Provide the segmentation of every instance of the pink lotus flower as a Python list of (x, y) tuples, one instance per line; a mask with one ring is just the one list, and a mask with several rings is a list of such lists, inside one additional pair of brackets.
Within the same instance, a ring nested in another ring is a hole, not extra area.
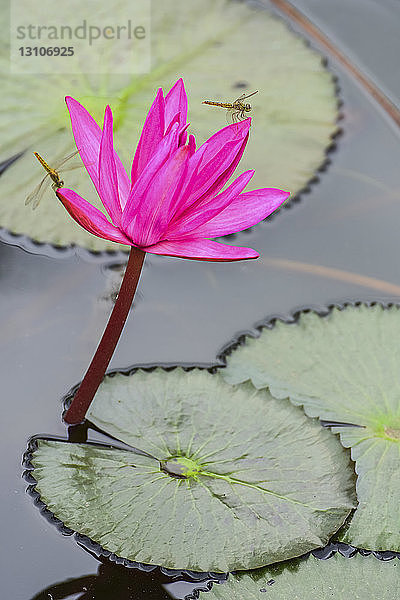
[(187, 98), (182, 79), (180, 78), (164, 98), (162, 89), (159, 89), (146, 119), (133, 161), (130, 179), (113, 147), (112, 112), (108, 105), (105, 111), (103, 131), (84, 107), (71, 97), (66, 98), (77, 148), (111, 221), (103, 213), (72, 190), (61, 187), (56, 194), (71, 216), (89, 232), (99, 237), (138, 248), (149, 253), (201, 260), (227, 261), (256, 258), (260, 255), (252, 249), (227, 245), (210, 239), (243, 230), (263, 220), (286, 200), (289, 194), (281, 190), (269, 188), (242, 192), (255, 172), (251, 170), (242, 174), (225, 189), (221, 191), (233, 173), (242, 155), (248, 139), (251, 119), (227, 126), (216, 133), (197, 149), (193, 135), (187, 135)]

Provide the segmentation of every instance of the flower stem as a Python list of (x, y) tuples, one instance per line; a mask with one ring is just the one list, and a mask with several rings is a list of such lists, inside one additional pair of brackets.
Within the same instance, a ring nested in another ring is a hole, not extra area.
[(121, 334), (134, 298), (145, 256), (145, 252), (132, 246), (125, 273), (116, 302), (102, 337), (88, 369), (70, 405), (63, 418), (68, 425), (75, 425), (82, 422), (103, 378)]

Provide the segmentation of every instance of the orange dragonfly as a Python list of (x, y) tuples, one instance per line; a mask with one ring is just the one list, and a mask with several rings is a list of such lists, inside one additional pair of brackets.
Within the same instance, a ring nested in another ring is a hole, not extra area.
[(215, 106), (227, 109), (227, 121), (230, 117), (234, 123), (247, 118), (246, 113), (250, 112), (252, 107), (251, 107), (250, 103), (244, 103), (244, 99), (245, 100), (258, 93), (258, 90), (247, 95), (244, 93), (232, 103), (228, 103), (213, 101), (203, 101), (203, 103), (211, 106)]
[[(50, 167), (46, 161), (35, 151), (34, 154), (37, 159), (46, 171), (46, 174), (37, 186), (27, 197), (25, 201), (25, 205), (32, 203), (32, 209), (36, 209), (38, 206), (48, 186), (45, 184), (52, 182), (52, 187), (54, 191), (64, 186), (64, 182), (60, 177), (59, 171), (63, 165), (78, 153), (78, 149), (72, 153), (57, 162), (54, 167)], [(82, 165), (76, 165), (62, 170), (64, 171), (72, 170), (79, 167)]]

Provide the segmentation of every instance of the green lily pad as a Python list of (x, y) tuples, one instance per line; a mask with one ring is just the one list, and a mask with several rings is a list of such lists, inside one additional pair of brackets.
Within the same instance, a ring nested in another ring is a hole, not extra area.
[(328, 600), (347, 600), (351, 598), (355, 600), (397, 600), (399, 596), (400, 578), (400, 563), (396, 560), (385, 562), (379, 561), (373, 556), (364, 557), (358, 554), (349, 559), (336, 554), (328, 560), (320, 560), (312, 556), (305, 560), (292, 560), (273, 567), (264, 568), (253, 572), (234, 575), (230, 575), (226, 583), (213, 584), (211, 591), (206, 594), (200, 593), (200, 600), (264, 600)]
[[(184, 76), (189, 98), (189, 122), (199, 144), (226, 124), (225, 110), (201, 104), (204, 99), (232, 101), (245, 92), (260, 91), (251, 99), (253, 120), (251, 137), (239, 170), (257, 169), (251, 187), (279, 187), (295, 194), (305, 186), (325, 159), (325, 152), (336, 130), (337, 102), (332, 76), (322, 65), (321, 58), (279, 20), (270, 16), (265, 10), (255, 10), (244, 3), (215, 0), (188, 2), (184, 0), (166, 0), (152, 3), (152, 71), (144, 76), (113, 75), (113, 63), (109, 65), (109, 78), (90, 74), (18, 75), (8, 74), (8, 51), (4, 48), (0, 62), (3, 71), (0, 123), (2, 138), (0, 161), (25, 150), (25, 155), (8, 169), (1, 178), (0, 226), (38, 241), (64, 246), (75, 244), (94, 250), (118, 249), (119, 245), (92, 236), (76, 224), (56, 200), (50, 187), (36, 212), (24, 205), (25, 198), (45, 174), (31, 152), (38, 151), (50, 164), (73, 151), (74, 145), (63, 97), (68, 94), (78, 99), (100, 120), (107, 102), (111, 104), (115, 117), (115, 140), (117, 149), (128, 171), (144, 119), (159, 85), (167, 91), (178, 77)], [(85, 171), (78, 169), (64, 173), (66, 185), (99, 206), (97, 196)]]
[(152, 372), (139, 371), (132, 376), (117, 375), (105, 379), (88, 414), (88, 420), (109, 434), (146, 454), (139, 455), (128, 449), (106, 448), (93, 445), (40, 440), (31, 460), (37, 490), (46, 507), (68, 527), (90, 538), (105, 549), (131, 561), (161, 565), (168, 568), (220, 572), (253, 568), (303, 554), (308, 550), (322, 546), (343, 523), (353, 505), (354, 477), (347, 453), (333, 435), (305, 416), (300, 409), (272, 398), (267, 391), (256, 392), (250, 384), (234, 387), (227, 385), (220, 376), (199, 370), (188, 372), (178, 369), (168, 372), (158, 369)]
[(249, 339), (228, 357), (224, 377), (230, 384), (251, 380), (257, 389), (268, 387), (274, 397), (283, 398), (289, 397), (294, 404), (303, 405), (307, 415), (335, 422), (354, 424), (360, 427), (335, 427), (343, 445), (351, 448), (352, 458), (356, 462), (358, 507), (347, 530), (343, 535), (343, 541), (367, 549), (400, 551), (400, 418), (400, 309), (395, 306), (386, 309), (378, 305), (372, 307), (360, 306), (341, 309), (335, 308), (323, 319), (314, 313), (303, 314), (295, 324), (285, 324), (278, 321), (272, 329), (264, 329), (258, 339)]

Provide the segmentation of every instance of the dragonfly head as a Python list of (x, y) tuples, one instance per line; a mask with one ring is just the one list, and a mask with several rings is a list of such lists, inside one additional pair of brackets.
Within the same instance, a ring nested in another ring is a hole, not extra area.
[(247, 102), (244, 106), (244, 110), (247, 112), (250, 112), (251, 110), (251, 105), (248, 103)]
[(53, 182), (52, 187), (53, 191), (55, 192), (59, 189), (63, 187), (64, 187), (64, 181), (59, 178), (57, 180)]

